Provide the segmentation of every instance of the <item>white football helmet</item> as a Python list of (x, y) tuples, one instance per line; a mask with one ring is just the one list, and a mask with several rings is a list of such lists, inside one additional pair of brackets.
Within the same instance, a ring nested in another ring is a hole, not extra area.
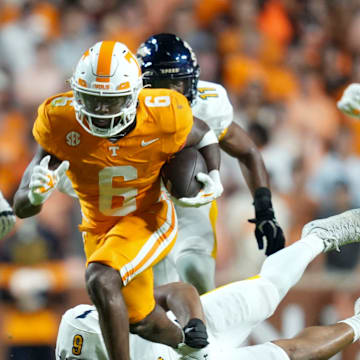
[(134, 122), (136, 114), (137, 101), (139, 93), (142, 88), (142, 77), (140, 67), (135, 57), (125, 45), (119, 42), (109, 41), (103, 41), (97, 43), (85, 52), (78, 63), (74, 73), (70, 81), (74, 94), (74, 106), (77, 120), (87, 132), (91, 133), (92, 135), (105, 138), (115, 136), (125, 129)]

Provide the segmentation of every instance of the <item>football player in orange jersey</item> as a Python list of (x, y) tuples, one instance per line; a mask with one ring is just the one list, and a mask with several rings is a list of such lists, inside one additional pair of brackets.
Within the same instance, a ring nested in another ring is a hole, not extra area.
[[(184, 331), (166, 317), (165, 312), (155, 305), (153, 293), (153, 280), (152, 267), (170, 251), (177, 234), (177, 223), (173, 204), (163, 189), (159, 175), (162, 165), (175, 153), (185, 146), (196, 146), (204, 156), (210, 173), (199, 176), (204, 185), (202, 191), (194, 198), (183, 200), (187, 204), (199, 206), (210, 202), (223, 193), (219, 175), (220, 154), (216, 137), (205, 123), (193, 118), (187, 99), (175, 91), (167, 89), (142, 89), (142, 78), (140, 68), (134, 56), (125, 45), (117, 42), (104, 41), (96, 44), (83, 54), (71, 80), (72, 91), (49, 98), (40, 106), (32, 133), (39, 145), (38, 151), (26, 170), (14, 199), (15, 214), (23, 218), (39, 213), (43, 203), (62, 180), (66, 171), (81, 205), (83, 219), (80, 229), (83, 233), (84, 247), (87, 259), (86, 284), (88, 292), (98, 311), (101, 329), (110, 359), (129, 360), (128, 339), (129, 322), (131, 330), (149, 340), (163, 343), (188, 353), (187, 339), (191, 338), (191, 328), (184, 337)], [(207, 346), (205, 340), (200, 346)], [(206, 351), (199, 358), (206, 356)]]

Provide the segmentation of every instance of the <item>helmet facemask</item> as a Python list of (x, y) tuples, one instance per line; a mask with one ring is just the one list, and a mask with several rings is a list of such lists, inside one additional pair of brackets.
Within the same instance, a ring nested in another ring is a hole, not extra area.
[(176, 90), (182, 94), (188, 99), (191, 104), (196, 97), (197, 93), (197, 85), (198, 79), (193, 75), (188, 75), (173, 77), (165, 77), (149, 76), (149, 78), (145, 72), (143, 79), (145, 87), (147, 85), (153, 88), (164, 88)]
[(74, 91), (75, 96), (74, 105), (76, 117), (85, 130), (96, 136), (106, 138), (116, 136), (128, 127), (135, 120), (138, 94), (140, 89), (132, 94), (117, 96), (101, 96), (101, 95), (85, 93), (80, 91)]

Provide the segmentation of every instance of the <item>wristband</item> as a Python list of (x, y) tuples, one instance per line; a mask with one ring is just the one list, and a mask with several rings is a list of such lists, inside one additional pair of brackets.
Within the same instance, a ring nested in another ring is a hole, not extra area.
[(266, 187), (260, 187), (255, 190), (254, 196), (254, 200), (253, 204), (256, 212), (266, 210), (270, 208), (272, 208), (271, 193), (270, 189)]
[(347, 319), (338, 322), (341, 323), (341, 322), (345, 323), (353, 329), (354, 335), (353, 339), (353, 343), (357, 341), (359, 339), (360, 335), (360, 319), (359, 315), (355, 315)]
[(195, 145), (195, 148), (199, 150), (200, 149), (212, 144), (218, 143), (218, 140), (215, 134), (212, 130), (209, 130), (203, 137), (198, 144)]

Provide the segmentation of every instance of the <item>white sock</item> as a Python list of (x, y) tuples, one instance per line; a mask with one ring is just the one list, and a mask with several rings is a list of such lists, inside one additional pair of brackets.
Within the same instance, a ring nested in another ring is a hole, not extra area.
[(348, 325), (353, 329), (354, 333), (353, 343), (359, 339), (360, 335), (360, 315), (355, 315), (351, 317), (340, 321), (338, 322), (340, 323), (342, 322), (347, 324)]
[(324, 250), (323, 240), (314, 234), (311, 234), (270, 256), (265, 260), (261, 269), (260, 276), (269, 280), (277, 287), (281, 299), (285, 296), (289, 289), (295, 285), (300, 279), (309, 263)]

